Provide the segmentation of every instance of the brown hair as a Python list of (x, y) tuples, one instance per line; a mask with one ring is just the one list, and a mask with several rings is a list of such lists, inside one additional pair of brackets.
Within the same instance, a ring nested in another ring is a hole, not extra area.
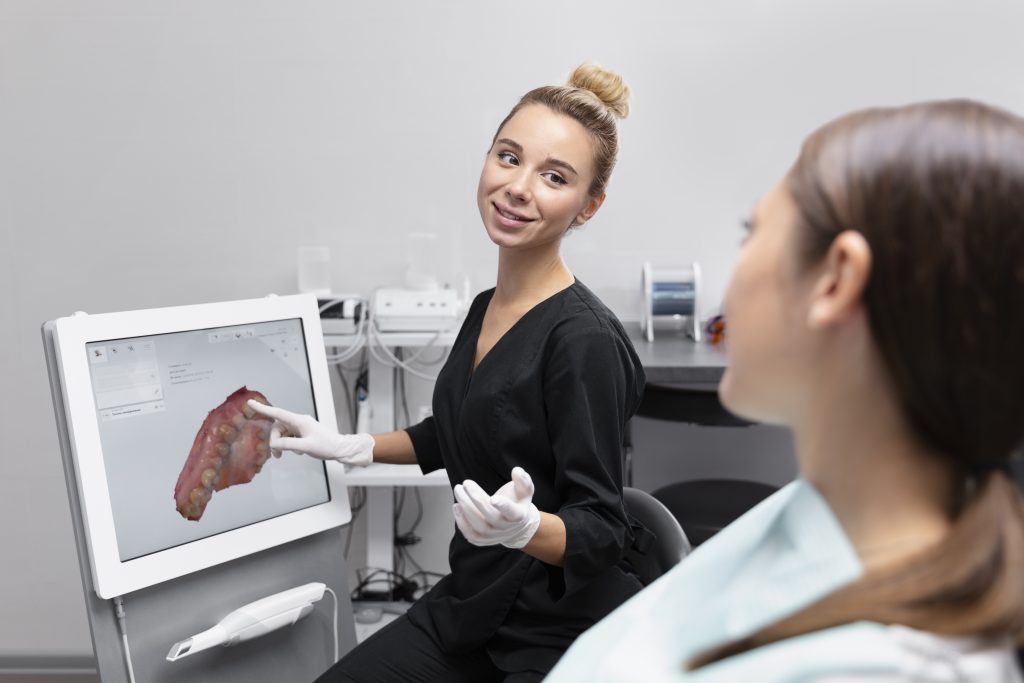
[(1024, 629), (1024, 502), (1007, 473), (1009, 461), (1024, 439), (1024, 120), (1006, 112), (970, 101), (946, 101), (856, 112), (829, 123), (808, 138), (786, 181), (800, 214), (804, 263), (819, 263), (838, 234), (851, 229), (864, 234), (872, 253), (871, 273), (863, 296), (871, 331), (908, 420), (917, 437), (947, 460), (963, 481), (962, 498), (951, 532), (939, 544), (895, 566), (870, 574), (750, 636), (704, 652), (688, 664), (697, 667), (772, 642), (855, 621), (899, 624), (944, 635), (973, 635), (1020, 640)]
[(557, 113), (570, 117), (579, 123), (589, 132), (594, 143), (594, 162), (595, 174), (587, 193), (593, 197), (599, 196), (604, 192), (615, 164), (618, 150), (618, 143), (616, 119), (628, 117), (630, 91), (622, 77), (595, 64), (584, 64), (577, 67), (570, 77), (567, 86), (543, 86), (530, 91), (524, 95), (500, 124), (492, 140), (492, 144), (504, 126), (522, 107), (532, 104), (542, 104)]

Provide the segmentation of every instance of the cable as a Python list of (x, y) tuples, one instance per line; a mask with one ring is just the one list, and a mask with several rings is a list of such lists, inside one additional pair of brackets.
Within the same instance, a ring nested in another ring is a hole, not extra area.
[[(421, 372), (409, 365), (416, 361), (440, 339), (444, 331), (437, 331), (430, 340), (405, 362), (392, 353), (381, 337), (382, 331), (377, 327), (372, 308), (367, 301), (360, 299), (357, 329), (350, 344), (344, 351), (328, 356), (327, 360), (329, 364), (341, 363), (355, 356), (365, 345), (375, 359), (385, 365), (404, 368), (418, 377), (432, 381), (436, 380), (436, 376)], [(437, 359), (420, 362), (430, 366), (437, 365), (446, 360), (451, 348), (446, 345)], [(321, 312), (342, 301), (341, 299), (333, 299), (320, 307)]]
[(416, 531), (422, 520), (424, 511), (421, 493), (419, 487), (415, 487), (413, 491), (416, 498), (417, 506), (417, 516), (412, 525), (408, 533), (410, 534)]
[(411, 563), (418, 568), (417, 571), (409, 575), (409, 579), (416, 582), (415, 576), (423, 576), (423, 581), (422, 586), (418, 586), (417, 590), (422, 589), (424, 593), (433, 588), (436, 583), (431, 583), (428, 578), (433, 577), (440, 580), (447, 575), (441, 573), (425, 570), (419, 567), (419, 566), (407, 551), (406, 552)]
[(369, 360), (367, 348), (364, 346), (361, 352), (357, 369), (357, 373), (356, 380), (352, 389), (352, 394), (353, 402), (351, 411), (352, 415), (352, 425), (354, 430), (358, 417), (358, 401), (362, 390), (364, 397), (368, 392), (368, 382)]
[[(407, 532), (399, 534), (398, 529), (399, 516), (395, 516), (394, 545), (395, 564), (404, 575), (407, 561), (417, 571), (405, 578), (416, 583), (414, 577), (418, 575), (426, 575), (423, 569), (413, 557), (409, 547), (418, 544), (422, 539), (414, 534), (422, 520), (424, 511), (422, 497), (418, 487), (413, 487), (413, 492), (416, 498), (417, 508), (416, 516)], [(404, 508), (405, 498), (405, 489), (402, 489), (401, 504), (396, 506), (399, 515)], [(425, 590), (430, 588), (429, 582), (425, 581), (423, 586)]]
[(318, 313), (322, 313), (326, 310), (340, 303), (343, 303), (346, 299), (338, 298), (328, 300), (326, 303), (319, 306)]
[(368, 599), (368, 594), (372, 592), (367, 590), (370, 586), (381, 585), (387, 587), (385, 591), (373, 595), (371, 599), (392, 601), (401, 600), (412, 602), (415, 598), (415, 594), (419, 587), (408, 578), (394, 571), (376, 568), (371, 570), (364, 576), (362, 570), (356, 570), (357, 578), (357, 584), (352, 590), (350, 596), (352, 600)]
[(406, 487), (394, 487), (393, 490), (394, 511), (393, 530), (397, 535), (397, 525), (404, 506), (406, 494)]
[[(355, 356), (362, 348), (367, 339), (366, 333), (367, 309), (367, 302), (360, 298), (356, 305), (357, 327), (350, 344), (344, 351), (327, 356), (328, 365), (341, 363)], [(345, 301), (347, 299), (333, 299), (320, 306), (320, 313), (333, 306)]]
[(426, 572), (413, 557), (407, 546), (403, 545), (399, 545), (398, 548), (399, 553), (403, 555), (403, 566), (406, 559), (416, 570), (413, 574), (409, 575), (410, 580), (415, 576), (422, 574), (426, 574)]
[[(407, 392), (405, 378), (405, 368), (398, 368), (398, 383), (400, 391), (401, 401), (406, 426), (411, 425), (411, 421), (408, 406)], [(399, 354), (399, 358), (403, 357), (401, 354), (402, 349), (395, 349)]]
[[(372, 356), (379, 362), (385, 365), (404, 368), (417, 377), (431, 381), (436, 381), (437, 376), (424, 373), (412, 367), (409, 363), (415, 360), (420, 354), (439, 340), (443, 332), (439, 331), (407, 362), (395, 356), (384, 342), (381, 331), (377, 328), (375, 320), (371, 318), (368, 323), (369, 337), (368, 347)], [(384, 356), (378, 355), (378, 351), (383, 352)]]
[[(366, 372), (367, 359), (365, 346), (360, 349), (361, 356), (356, 366), (346, 366), (342, 363), (333, 363), (340, 381), (345, 401), (345, 417), (349, 425), (339, 425), (339, 427), (354, 432), (357, 419), (357, 408), (356, 403), (359, 391), (365, 384), (363, 378)], [(345, 371), (356, 371), (356, 377), (353, 385)]]
[(419, 361), (420, 357), (436, 343), (438, 342), (443, 332), (439, 330), (434, 335), (426, 344), (422, 345), (418, 351), (408, 358), (406, 362), (411, 363), (417, 361), (425, 365), (436, 365), (443, 361), (446, 357), (450, 347), (441, 347), (443, 352), (440, 358), (430, 361)]
[(345, 377), (342, 364), (339, 363), (335, 365), (343, 390), (343, 394), (345, 398), (346, 417), (351, 421), (348, 426), (351, 431), (354, 431), (354, 421), (352, 421), (352, 401), (351, 390), (347, 378)]
[(420, 359), (423, 350), (429, 348), (429, 346), (425, 347), (409, 358), (407, 362), (417, 361), (421, 366), (432, 366), (440, 364), (446, 360), (450, 352), (450, 347), (446, 346), (440, 347), (441, 353), (437, 359), (431, 360), (424, 360)]
[(405, 503), (406, 491), (406, 487), (396, 487), (392, 489), (392, 497), (394, 513), (393, 515), (392, 534), (393, 541), (392, 546), (392, 561), (396, 571), (400, 575), (404, 573), (404, 564), (399, 542), (398, 523)]
[[(353, 357), (366, 345), (375, 359), (383, 364), (403, 368), (424, 379), (436, 380), (436, 376), (425, 374), (412, 367), (411, 363), (416, 361), (439, 341), (444, 331), (439, 330), (414, 354), (406, 362), (394, 355), (383, 341), (381, 330), (378, 328), (371, 310), (360, 313), (358, 325), (351, 344), (344, 351), (327, 357), (328, 363), (333, 364), (340, 363)], [(420, 361), (425, 365), (437, 365), (445, 361), (450, 352), (450, 347), (445, 346), (439, 358), (428, 361)], [(384, 353), (383, 357), (377, 353), (378, 349)]]
[[(401, 371), (393, 367), (391, 374), (391, 390), (393, 422), (393, 426), (397, 432), (400, 428), (396, 408), (399, 397), (399, 375)], [(401, 356), (401, 350), (400, 348), (396, 349), (399, 359)]]
[(118, 596), (113, 599), (115, 608), (115, 612), (118, 622), (124, 648), (124, 657), (130, 683), (135, 683), (135, 679), (126, 629), (125, 614), (122, 597)]
[(353, 500), (359, 500), (355, 504), (350, 503), (352, 518), (347, 526), (348, 530), (343, 555), (347, 560), (351, 544), (354, 526), (358, 518), (361, 511), (365, 505), (366, 499), (366, 493), (364, 487), (351, 487), (352, 495)]
[(334, 658), (332, 664), (337, 662), (339, 659), (339, 626), (338, 613), (339, 607), (337, 594), (329, 587), (325, 587), (325, 591), (329, 593), (333, 599), (333, 621), (334, 643)]
[(333, 354), (327, 357), (328, 364), (336, 364), (341, 363), (355, 356), (362, 349), (364, 344), (370, 342), (367, 333), (367, 316), (361, 313), (358, 322), (356, 331), (350, 344), (345, 350), (337, 354)]

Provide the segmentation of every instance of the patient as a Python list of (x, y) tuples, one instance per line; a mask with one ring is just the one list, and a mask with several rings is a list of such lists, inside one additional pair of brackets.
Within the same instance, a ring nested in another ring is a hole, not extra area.
[(790, 426), (794, 433), (801, 477), (720, 533), (669, 573), (585, 633), (561, 660), (547, 681), (872, 681), (1022, 681), (1013, 652), (1024, 631), (1024, 505), (1006, 470), (1024, 441), (1024, 119), (979, 103), (952, 100), (852, 113), (811, 134), (791, 171), (758, 202), (726, 296), (729, 365), (719, 390), (726, 407), (747, 418)]

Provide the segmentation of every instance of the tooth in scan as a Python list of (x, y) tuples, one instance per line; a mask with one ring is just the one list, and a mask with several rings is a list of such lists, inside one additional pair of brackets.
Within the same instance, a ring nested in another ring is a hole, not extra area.
[(214, 492), (231, 486), (250, 482), (261, 469), (270, 454), (269, 435), (273, 420), (256, 414), (247, 404), (249, 398), (270, 405), (264, 395), (243, 386), (207, 415), (196, 436), (190, 452), (177, 481), (174, 494), (177, 511), (187, 520), (198, 521), (202, 516)]

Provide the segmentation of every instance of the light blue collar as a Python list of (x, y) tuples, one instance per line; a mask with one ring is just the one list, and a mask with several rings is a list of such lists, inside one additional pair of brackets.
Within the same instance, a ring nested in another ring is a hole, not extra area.
[[(678, 565), (581, 636), (548, 677), (554, 683), (643, 681), (650, 683), (693, 681), (712, 683), (743, 681), (798, 681), (808, 671), (820, 671), (839, 656), (872, 660), (849, 670), (892, 670), (898, 658), (874, 624), (851, 625), (760, 648), (689, 673), (684, 665), (698, 653), (749, 634), (795, 612), (860, 577), (864, 570), (838, 521), (820, 494), (807, 481), (799, 480), (778, 491), (700, 547)], [(796, 649), (799, 640), (809, 643), (814, 652)]]
[(663, 617), (684, 614), (691, 616), (677, 626), (676, 639), (686, 645), (687, 658), (708, 647), (744, 636), (806, 606), (861, 576), (864, 569), (837, 519), (816, 489), (805, 480), (797, 480), (770, 497), (703, 545), (656, 584), (667, 583), (656, 611)]

